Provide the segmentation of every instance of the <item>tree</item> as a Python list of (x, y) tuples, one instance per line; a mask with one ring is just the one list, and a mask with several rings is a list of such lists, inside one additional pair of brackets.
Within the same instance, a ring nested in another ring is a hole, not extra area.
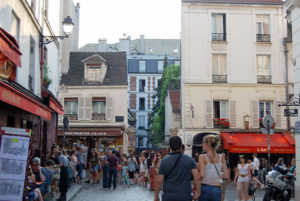
[(174, 87), (178, 88), (180, 81), (180, 66), (176, 66), (172, 64), (172, 65), (168, 66), (168, 62), (167, 56), (165, 56), (164, 63), (164, 67), (163, 74), (162, 78), (158, 81), (158, 85), (156, 89), (157, 94), (151, 98), (155, 98), (157, 97), (158, 99), (156, 103), (153, 108), (153, 110), (149, 117), (148, 125), (149, 129), (149, 132), (153, 134), (153, 143), (156, 144), (163, 141), (164, 139), (165, 117), (165, 99), (170, 88), (174, 89)]

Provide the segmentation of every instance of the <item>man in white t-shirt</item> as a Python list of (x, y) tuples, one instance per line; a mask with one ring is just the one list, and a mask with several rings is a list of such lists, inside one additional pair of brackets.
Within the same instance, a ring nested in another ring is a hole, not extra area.
[(262, 190), (264, 185), (259, 181), (258, 176), (260, 163), (258, 158), (257, 157), (257, 153), (253, 153), (253, 159), (254, 157), (252, 164), (252, 174), (253, 178), (252, 176), (254, 183), (255, 181), (255, 188), (257, 188), (257, 184), (261, 185), (260, 186), (260, 190), (261, 188)]

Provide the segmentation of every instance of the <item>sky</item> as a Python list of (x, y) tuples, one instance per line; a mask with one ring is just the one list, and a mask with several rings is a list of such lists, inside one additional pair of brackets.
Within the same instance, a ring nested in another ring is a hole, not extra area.
[(181, 19), (181, 0), (74, 0), (75, 3), (80, 2), (79, 48), (88, 43), (97, 43), (99, 39), (107, 39), (107, 43), (114, 43), (119, 41), (119, 38), (123, 38), (123, 34), (130, 35), (132, 40), (140, 37), (140, 35), (145, 35), (146, 39), (154, 38), (167, 39), (180, 39)]

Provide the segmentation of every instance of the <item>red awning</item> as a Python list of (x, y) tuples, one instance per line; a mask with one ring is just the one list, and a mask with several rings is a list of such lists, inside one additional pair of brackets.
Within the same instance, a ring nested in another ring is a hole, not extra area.
[[(268, 135), (263, 134), (251, 133), (220, 133), (223, 141), (223, 148), (228, 150), (232, 153), (268, 153)], [(271, 153), (290, 154), (295, 154), (295, 141), (293, 137), (288, 133), (276, 133), (270, 136), (270, 147), (271, 145), (270, 151)]]
[(0, 100), (31, 113), (32, 113), (41, 117), (48, 120), (51, 120), (51, 110), (47, 108), (47, 107), (35, 100), (20, 92), (16, 89), (10, 86), (4, 82), (0, 80)]
[(50, 96), (49, 107), (51, 108), (56, 112), (62, 115), (64, 115), (64, 110), (58, 102), (51, 97)]
[(0, 54), (4, 55), (5, 57), (17, 66), (21, 67), (21, 59), (20, 55), (22, 55), (21, 50), (20, 52), (18, 44), (17, 42), (13, 36), (12, 36), (3, 29), (0, 26)]

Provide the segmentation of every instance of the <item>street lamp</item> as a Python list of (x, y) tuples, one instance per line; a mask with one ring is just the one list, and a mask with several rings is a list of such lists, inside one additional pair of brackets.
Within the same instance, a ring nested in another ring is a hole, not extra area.
[(68, 38), (68, 37), (71, 33), (73, 29), (74, 25), (74, 23), (73, 23), (71, 18), (69, 17), (71, 16), (67, 16), (62, 23), (64, 35), (62, 36), (42, 36), (43, 40), (43, 44), (48, 44), (56, 40), (57, 39), (61, 39)]

